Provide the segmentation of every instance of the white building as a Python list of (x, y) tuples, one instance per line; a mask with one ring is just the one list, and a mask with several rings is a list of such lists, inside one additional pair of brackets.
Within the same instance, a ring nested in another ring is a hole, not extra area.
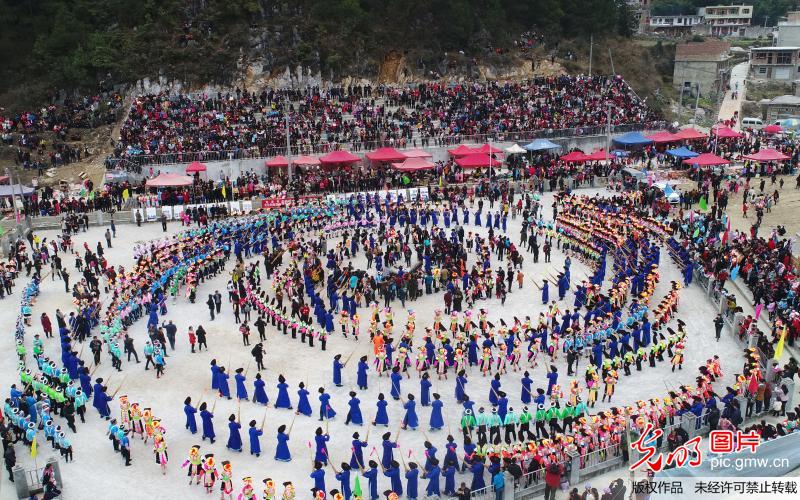
[(703, 17), (708, 30), (708, 34), (712, 36), (727, 37), (741, 37), (745, 35), (746, 28), (751, 25), (753, 12), (753, 5), (718, 5), (700, 8), (697, 14)]
[(668, 15), (663, 16), (651, 16), (648, 20), (648, 27), (649, 31), (670, 36), (681, 36), (690, 35), (693, 27), (703, 22), (703, 17), (698, 15)]

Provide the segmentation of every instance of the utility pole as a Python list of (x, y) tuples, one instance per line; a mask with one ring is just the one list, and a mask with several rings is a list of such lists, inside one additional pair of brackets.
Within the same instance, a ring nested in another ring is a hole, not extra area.
[(678, 114), (678, 124), (680, 125), (682, 119), (683, 103), (683, 96), (685, 88), (685, 84), (684, 86), (682, 83), (681, 88), (679, 105)]
[(589, 65), (589, 77), (593, 76), (592, 75), (592, 69), (593, 49), (593, 35), (594, 34), (590, 35), (590, 44)]
[(290, 140), (290, 127), (289, 123), (290, 103), (288, 97), (289, 96), (285, 96), (286, 107), (285, 112), (285, 122), (286, 144), (287, 172), (288, 182), (291, 183), (293, 179), (292, 170), (292, 158)]
[(610, 100), (607, 104), (607, 126), (606, 149), (606, 154), (610, 156), (611, 129), (611, 111), (613, 103)]
[(700, 91), (700, 86), (699, 82), (697, 82), (697, 86), (696, 93), (697, 91), (695, 105), (693, 117), (693, 124), (696, 125), (698, 111)]
[(610, 48), (609, 46), (608, 51), (609, 57), (613, 76), (616, 76), (616, 74), (614, 66), (612, 53)]

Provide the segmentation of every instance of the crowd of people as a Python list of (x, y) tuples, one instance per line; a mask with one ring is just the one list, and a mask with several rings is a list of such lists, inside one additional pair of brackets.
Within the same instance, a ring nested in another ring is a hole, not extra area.
[(288, 113), (292, 144), (302, 153), (319, 152), (342, 145), (356, 151), (381, 145), (408, 146), (446, 145), (459, 142), (464, 136), (483, 135), (491, 136), (545, 130), (606, 126), (606, 103), (613, 102), (611, 119), (614, 125), (653, 122), (659, 119), (620, 77), (580, 77), (560, 76), (535, 79), (524, 83), (456, 84), (432, 83), (406, 87), (310, 87), (302, 90), (266, 89), (258, 93), (240, 89), (224, 94), (194, 96), (158, 94), (140, 96), (134, 100), (113, 156), (117, 158), (135, 158), (139, 156), (164, 155), (177, 162), (198, 158), (194, 153), (253, 151), (256, 156), (271, 156), (286, 144), (284, 120)]

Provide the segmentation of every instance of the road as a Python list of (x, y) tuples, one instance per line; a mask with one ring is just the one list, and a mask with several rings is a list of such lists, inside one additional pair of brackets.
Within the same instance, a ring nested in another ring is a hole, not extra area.
[[(718, 116), (718, 120), (726, 120), (731, 118), (737, 110), (739, 112), (739, 119), (741, 119), (741, 109), (745, 94), (745, 82), (749, 67), (749, 62), (743, 62), (733, 67), (731, 71), (730, 86), (731, 90), (726, 92), (724, 99), (720, 107)], [(737, 99), (733, 99), (733, 92), (737, 87), (738, 83), (738, 94)], [(739, 126), (738, 122), (734, 128), (738, 130)]]

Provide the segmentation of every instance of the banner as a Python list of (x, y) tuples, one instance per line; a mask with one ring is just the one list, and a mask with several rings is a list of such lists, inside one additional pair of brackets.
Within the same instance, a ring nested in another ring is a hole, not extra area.
[(156, 221), (158, 217), (157, 216), (157, 211), (155, 207), (147, 207), (146, 210), (146, 220), (149, 221)]
[(166, 217), (167, 220), (172, 220), (173, 218), (173, 207), (171, 206), (165, 206), (161, 207), (161, 209), (162, 214)]
[(242, 203), (242, 211), (246, 213), (250, 213), (253, 209), (253, 205), (252, 200), (244, 200), (240, 203)]

